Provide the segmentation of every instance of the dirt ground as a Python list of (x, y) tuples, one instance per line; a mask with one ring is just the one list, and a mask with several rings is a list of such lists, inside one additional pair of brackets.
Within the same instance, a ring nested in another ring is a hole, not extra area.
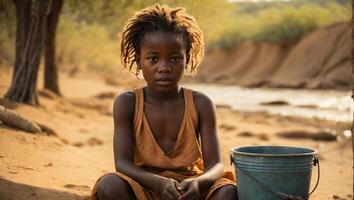
[[(129, 88), (135, 87), (140, 84), (116, 81), (92, 76), (84, 76), (70, 77), (64, 74), (60, 74), (60, 86), (64, 97), (56, 97), (43, 92), (39, 96), (41, 106), (37, 108), (26, 105), (12, 105), (14, 110), (34, 121), (46, 125), (55, 131), (56, 136), (49, 136), (45, 134), (31, 134), (0, 124), (0, 199), (26, 200), (49, 199), (87, 199), (95, 181), (102, 174), (114, 170), (112, 144), (113, 124), (111, 107), (115, 95)], [(251, 145), (288, 145), (314, 148), (318, 151), (321, 167), (321, 177), (319, 186), (310, 199), (316, 200), (335, 199), (353, 199), (353, 164), (351, 144), (351, 140), (340, 137), (335, 141), (326, 141), (321, 137), (316, 140), (303, 136), (297, 139), (281, 137), (276, 133), (291, 131), (306, 133), (313, 135), (322, 131), (340, 133), (351, 125), (316, 119), (307, 119), (270, 115), (266, 113), (247, 113), (235, 111), (225, 106), (217, 106), (218, 122), (218, 133), (224, 165), (227, 170), (233, 170), (229, 163), (229, 152), (232, 147)], [(0, 97), (5, 93), (9, 84), (10, 76), (2, 74), (0, 78)], [(317, 177), (317, 173), (314, 168), (312, 179), (312, 188)]]

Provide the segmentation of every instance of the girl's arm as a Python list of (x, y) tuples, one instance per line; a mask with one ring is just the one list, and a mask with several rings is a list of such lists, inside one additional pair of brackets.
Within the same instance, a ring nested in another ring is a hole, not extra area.
[[(199, 120), (198, 128), (201, 138), (202, 149), (204, 165), (205, 169), (204, 173), (200, 176), (194, 179), (187, 180), (183, 182), (184, 188), (187, 189), (186, 193), (183, 195), (182, 199), (189, 199), (189, 196), (193, 196), (200, 191), (205, 191), (209, 189), (214, 183), (217, 180), (222, 176), (224, 171), (220, 156), (219, 144), (216, 132), (216, 120), (215, 107), (211, 100), (205, 95), (201, 93), (197, 92), (193, 92), (193, 94), (195, 105), (198, 115), (198, 122)], [(193, 191), (188, 191), (189, 190), (195, 190)]]
[(115, 165), (116, 171), (120, 172), (128, 176), (134, 180), (138, 182), (143, 186), (149, 189), (157, 191), (159, 193), (167, 199), (174, 199), (178, 198), (179, 194), (176, 189), (175, 184), (179, 184), (177, 181), (153, 174), (146, 171), (134, 165), (133, 145), (134, 143), (133, 125), (135, 106), (135, 96), (134, 92), (126, 92), (116, 97), (114, 104), (113, 114), (114, 120), (114, 137), (113, 141), (114, 153)]

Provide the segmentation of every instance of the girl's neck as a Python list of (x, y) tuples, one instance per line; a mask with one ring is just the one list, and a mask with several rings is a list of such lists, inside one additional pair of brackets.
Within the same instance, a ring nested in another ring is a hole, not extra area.
[(170, 91), (166, 92), (159, 92), (148, 87), (145, 87), (145, 92), (146, 100), (150, 101), (151, 102), (162, 102), (177, 99), (179, 96), (181, 91), (181, 87), (177, 86), (177, 87)]

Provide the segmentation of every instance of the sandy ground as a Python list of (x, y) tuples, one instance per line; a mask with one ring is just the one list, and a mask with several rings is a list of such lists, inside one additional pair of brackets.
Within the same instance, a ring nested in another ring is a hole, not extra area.
[[(41, 104), (40, 108), (24, 105), (17, 105), (14, 110), (35, 121), (46, 125), (55, 130), (57, 136), (48, 136), (44, 134), (31, 134), (0, 124), (0, 199), (28, 200), (47, 199), (86, 199), (90, 192), (96, 179), (104, 173), (114, 170), (112, 144), (113, 123), (111, 113), (111, 108), (114, 95), (130, 87), (132, 83), (118, 82), (119, 87), (106, 84), (104, 80), (90, 76), (83, 76), (71, 78), (61, 74), (60, 80), (62, 93), (66, 98), (39, 96)], [(226, 169), (233, 170), (229, 163), (229, 150), (233, 147), (249, 145), (286, 145), (308, 147), (318, 149), (321, 166), (321, 178), (319, 187), (310, 199), (316, 200), (335, 199), (353, 199), (353, 178), (351, 141), (347, 139), (336, 141), (317, 141), (310, 139), (288, 139), (280, 137), (275, 133), (286, 131), (305, 131), (313, 133), (325, 130), (338, 131), (348, 128), (348, 125), (314, 119), (310, 120), (298, 118), (276, 116), (263, 113), (243, 113), (232, 110), (226, 107), (219, 106), (217, 110), (218, 120), (218, 135), (220, 140), (223, 159)], [(0, 95), (3, 96), (9, 83), (9, 76), (2, 74), (0, 78)], [(316, 171), (313, 170), (312, 182), (314, 183), (317, 177)], [(106, 97), (99, 98), (94, 95), (106, 93)]]

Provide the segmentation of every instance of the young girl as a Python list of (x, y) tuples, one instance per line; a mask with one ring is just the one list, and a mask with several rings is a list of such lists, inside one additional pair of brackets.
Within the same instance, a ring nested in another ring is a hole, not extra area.
[(201, 61), (204, 51), (203, 35), (192, 16), (187, 15), (182, 8), (171, 8), (165, 5), (155, 5), (142, 10), (129, 20), (122, 35), (121, 48), (121, 55), (122, 63), (131, 70), (136, 65), (137, 73), (142, 72), (146, 83), (145, 87), (123, 93), (116, 97), (114, 104), (114, 151), (116, 172), (107, 174), (101, 177), (96, 183), (92, 193), (92, 199), (135, 199), (142, 200), (159, 199), (163, 200), (216, 199), (237, 199), (237, 192), (232, 173), (225, 173), (221, 162), (218, 141), (216, 131), (216, 122), (214, 105), (206, 95), (186, 88), (181, 88), (179, 85), (185, 71), (194, 72)]

